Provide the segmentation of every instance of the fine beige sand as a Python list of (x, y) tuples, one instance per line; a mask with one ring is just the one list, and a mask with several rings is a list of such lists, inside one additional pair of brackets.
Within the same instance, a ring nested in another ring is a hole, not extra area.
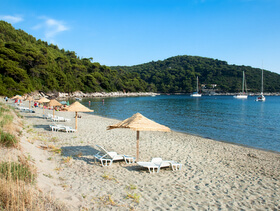
[[(78, 120), (78, 133), (53, 132), (49, 130), (50, 121), (42, 118), (42, 109), (36, 108), (36, 113), (21, 113), (24, 117), (24, 128), (22, 142), (22, 150), (29, 155), (37, 167), (38, 175), (38, 184), (39, 189), (67, 205), (70, 210), (215, 210), (279, 210), (280, 188), (280, 154), (245, 147), (216, 141), (173, 131), (169, 133), (161, 132), (140, 132), (140, 161), (149, 161), (154, 157), (160, 157), (165, 160), (173, 160), (183, 164), (182, 171), (173, 171), (169, 168), (161, 170), (158, 174), (150, 174), (147, 169), (142, 168), (134, 164), (127, 164), (123, 162), (114, 162), (110, 167), (103, 167), (98, 163), (94, 163), (93, 155), (98, 152), (97, 144), (102, 146), (109, 151), (115, 151), (121, 154), (136, 156), (136, 132), (128, 129), (120, 129), (106, 130), (106, 127), (120, 121), (84, 113), (78, 113), (83, 117)], [(56, 115), (71, 118), (71, 121), (63, 124), (75, 127), (74, 112), (56, 112)], [(61, 155), (45, 149), (52, 145), (63, 150)]]

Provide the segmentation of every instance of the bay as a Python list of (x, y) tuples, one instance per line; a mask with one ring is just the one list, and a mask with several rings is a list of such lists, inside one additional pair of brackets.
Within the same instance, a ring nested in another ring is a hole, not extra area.
[(161, 95), (154, 97), (121, 97), (84, 99), (80, 102), (94, 111), (93, 115), (96, 115), (123, 120), (138, 112), (151, 119), (159, 123), (167, 126), (176, 131), (183, 132), (213, 139), (215, 140), (229, 142), (244, 145), (251, 147), (280, 152), (280, 96), (266, 96), (266, 102), (256, 102), (254, 97), (249, 96), (247, 100), (243, 100), (235, 99), (231, 96), (203, 96), (200, 98), (194, 98), (187, 95)]

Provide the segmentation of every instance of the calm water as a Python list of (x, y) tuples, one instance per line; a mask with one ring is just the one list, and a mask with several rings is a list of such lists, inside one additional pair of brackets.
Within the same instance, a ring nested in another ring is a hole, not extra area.
[[(203, 96), (200, 98), (195, 98), (185, 95), (163, 95), (154, 97), (134, 97), (104, 98), (104, 104), (101, 98), (90, 99), (83, 99), (82, 103), (94, 110), (93, 114), (123, 120), (138, 112), (151, 119), (159, 123), (167, 126), (174, 130), (202, 136), (217, 140), (236, 143), (258, 148), (280, 152), (280, 97), (274, 96), (266, 96), (266, 102), (255, 102), (255, 97), (250, 97), (246, 100), (235, 99), (231, 96)], [(89, 105), (89, 100), (91, 101), (90, 107)]]

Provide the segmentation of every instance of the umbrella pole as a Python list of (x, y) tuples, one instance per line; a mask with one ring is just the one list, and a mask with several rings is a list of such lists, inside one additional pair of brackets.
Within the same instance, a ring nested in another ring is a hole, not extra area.
[(136, 159), (137, 163), (139, 159), (139, 143), (140, 131), (137, 131), (137, 146)]
[(77, 131), (77, 111), (74, 113), (76, 113), (75, 118), (75, 128)]

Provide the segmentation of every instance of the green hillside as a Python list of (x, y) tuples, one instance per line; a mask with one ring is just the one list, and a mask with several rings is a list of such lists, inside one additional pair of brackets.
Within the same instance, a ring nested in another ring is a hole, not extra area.
[(81, 59), (77, 57), (75, 52), (62, 49), (60, 49), (55, 45), (39, 40), (21, 30), (15, 30), (12, 25), (0, 20), (0, 95), (12, 96), (16, 94), (22, 94), (31, 92), (35, 90), (41, 90), (46, 92), (51, 91), (71, 92), (79, 90), (86, 92), (92, 92), (103, 91), (108, 92), (122, 90), (133, 92), (140, 91), (146, 91), (150, 87), (145, 81), (141, 80), (139, 74), (135, 73), (111, 70), (109, 67), (100, 64), (96, 62), (92, 62), (92, 58), (85, 58)]
[[(239, 92), (241, 88), (242, 76), (242, 71), (245, 71), (248, 90), (254, 92), (260, 92), (261, 76), (261, 70), (247, 66), (228, 65), (225, 61), (221, 61), (208, 58), (193, 56), (180, 56), (172, 57), (162, 61), (153, 62), (132, 66), (122, 66), (110, 67), (94, 62), (92, 58), (79, 58), (74, 51), (60, 49), (55, 45), (39, 40), (23, 31), (14, 29), (11, 24), (0, 20), (0, 95), (12, 96), (16, 94), (20, 94), (29, 93), (36, 90), (48, 92), (73, 92), (79, 90), (85, 92), (98, 92), (102, 91), (106, 92), (119, 91), (133, 92), (148, 91), (167, 93), (188, 93), (193, 91), (196, 86), (196, 76), (199, 76), (199, 82), (211, 88), (211, 84), (217, 84), (217, 91), (224, 92)], [(264, 88), (265, 92), (280, 92), (280, 75), (268, 71), (264, 71)]]
[[(253, 92), (260, 92), (261, 80), (261, 69), (253, 68), (249, 66), (244, 66), (228, 65), (227, 62), (213, 59), (195, 56), (175, 56), (162, 61), (153, 62), (132, 66), (115, 66), (110, 68), (113, 70), (122, 70), (135, 73), (139, 73), (142, 79), (151, 84), (151, 87), (156, 87), (158, 92), (169, 93), (176, 93), (193, 92), (196, 86), (196, 76), (199, 76), (199, 83), (205, 85), (209, 88), (212, 84), (216, 84), (219, 92), (240, 92), (242, 85), (242, 71), (245, 71), (248, 91)], [(280, 92), (280, 75), (269, 71), (264, 71), (264, 88), (265, 92)]]

